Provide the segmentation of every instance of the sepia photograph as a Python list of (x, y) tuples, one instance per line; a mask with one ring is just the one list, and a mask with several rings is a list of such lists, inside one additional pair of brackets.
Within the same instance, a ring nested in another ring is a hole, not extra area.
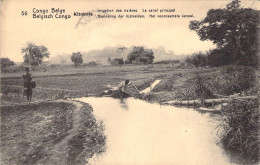
[(140, 0), (95, 0), (0, 0), (0, 86), (0, 165), (256, 165), (260, 163), (260, 111), (259, 107), (260, 69), (260, 0), (254, 0)]

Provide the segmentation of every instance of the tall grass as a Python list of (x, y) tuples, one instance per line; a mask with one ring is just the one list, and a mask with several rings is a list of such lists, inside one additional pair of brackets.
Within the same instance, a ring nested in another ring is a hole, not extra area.
[(220, 130), (219, 137), (220, 138), (219, 143), (225, 149), (231, 152), (235, 155), (237, 155), (238, 160), (244, 163), (249, 164), (253, 164), (259, 162), (260, 146), (260, 141), (259, 137), (260, 131), (259, 126), (259, 116), (260, 116), (258, 99), (247, 101), (233, 100), (226, 106), (222, 109), (223, 118), (223, 122), (219, 126)]
[(89, 112), (90, 109), (92, 109), (89, 105), (85, 104), (84, 103), (80, 111), (80, 121), (79, 132), (73, 137), (69, 141), (68, 165), (69, 164), (74, 164), (83, 165), (88, 163), (88, 159), (92, 157), (95, 154), (99, 154), (106, 151), (106, 135), (104, 134), (105, 126), (102, 121), (97, 121), (92, 113)]
[(201, 99), (215, 98), (214, 94), (213, 96), (212, 88), (209, 86), (207, 80), (208, 82), (207, 76), (199, 71), (192, 73), (191, 75), (187, 75), (187, 77), (190, 76), (189, 77), (184, 83), (183, 87), (179, 89), (176, 89), (175, 93), (175, 97), (180, 100), (190, 100)]
[[(256, 72), (254, 69), (250, 67), (233, 65), (229, 65), (221, 68), (219, 73), (217, 74), (213, 74), (208, 76), (208, 84), (214, 92), (223, 95), (231, 95), (235, 93), (240, 93), (245, 92), (249, 90), (251, 90), (251, 94), (256, 94), (257, 92), (255, 87), (257, 85), (256, 82), (257, 82), (256, 77)], [(255, 89), (253, 92), (251, 89)]]
[(250, 67), (233, 65), (231, 65), (220, 68), (216, 71), (207, 72), (207, 70), (203, 70), (199, 69), (184, 78), (186, 79), (183, 86), (175, 91), (176, 98), (188, 100), (192, 99), (196, 99), (200, 98), (201, 99), (214, 98), (218, 95), (222, 95), (227, 96), (232, 95), (238, 93), (245, 95), (254, 95), (258, 94), (259, 90), (259, 84), (257, 81), (256, 70)]

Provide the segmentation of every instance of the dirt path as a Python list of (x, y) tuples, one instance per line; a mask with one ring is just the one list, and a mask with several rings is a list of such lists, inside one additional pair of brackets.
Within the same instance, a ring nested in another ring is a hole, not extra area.
[[(72, 101), (61, 100), (64, 102), (72, 102), (76, 107), (73, 112), (73, 127), (68, 133), (70, 134), (67, 136), (62, 140), (51, 148), (49, 150), (48, 156), (43, 159), (36, 162), (35, 164), (51, 164), (56, 165), (61, 164), (69, 164), (67, 163), (68, 155), (68, 143), (70, 139), (78, 133), (78, 130), (80, 122), (80, 116), (79, 112), (82, 106), (82, 105), (80, 102)], [(60, 99), (59, 101), (61, 101)]]

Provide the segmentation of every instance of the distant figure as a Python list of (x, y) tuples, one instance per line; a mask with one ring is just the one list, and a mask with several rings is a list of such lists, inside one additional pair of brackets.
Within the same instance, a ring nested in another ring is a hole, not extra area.
[(30, 103), (31, 102), (32, 94), (32, 76), (30, 72), (29, 73), (29, 69), (27, 66), (25, 69), (26, 73), (27, 74), (23, 75), (24, 83), (24, 89), (25, 87), (24, 92), (27, 97), (27, 99)]
[(117, 87), (117, 90), (121, 91), (125, 91), (127, 86), (132, 84), (130, 82), (129, 80), (124, 80), (126, 81), (122, 81)]

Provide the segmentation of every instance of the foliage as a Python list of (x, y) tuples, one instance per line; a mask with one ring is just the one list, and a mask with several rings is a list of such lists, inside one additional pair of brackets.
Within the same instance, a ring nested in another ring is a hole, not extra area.
[[(210, 98), (214, 98), (218, 95), (222, 95), (227, 96), (235, 94), (244, 96), (251, 95), (257, 95), (259, 90), (259, 86), (257, 83), (256, 75), (256, 71), (252, 67), (233, 65), (229, 65), (221, 68), (217, 68), (217, 70), (213, 70), (212, 68), (200, 68), (195, 71), (188, 74), (184, 74), (182, 77), (178, 78), (176, 82), (172, 83), (177, 85), (180, 80), (182, 85), (175, 88), (172, 87), (172, 90), (175, 96), (175, 99), (190, 100), (201, 98), (202, 99)], [(163, 88), (159, 86), (156, 88)], [(176, 80), (176, 75), (175, 78)]]
[(161, 60), (163, 61), (157, 61), (153, 63), (155, 64), (176, 64), (180, 63), (180, 60)]
[(124, 51), (128, 48), (124, 47), (121, 47), (117, 48), (117, 51), (121, 53), (123, 60), (122, 58), (123, 62), (123, 64), (126, 64), (126, 60), (124, 60), (125, 59), (124, 55)]
[(259, 20), (260, 11), (249, 8), (240, 8), (240, 0), (234, 0), (225, 6), (227, 7), (223, 9), (210, 9), (204, 19), (200, 21), (191, 21), (189, 27), (189, 28), (197, 33), (202, 41), (206, 40), (210, 40), (217, 45), (218, 50), (224, 50), (227, 56), (230, 56), (230, 63), (235, 63), (241, 65), (248, 65), (254, 67), (258, 67), (257, 52), (257, 48), (259, 44), (257, 38), (259, 30)]
[(233, 52), (227, 51), (229, 50), (222, 48), (224, 49), (215, 49), (210, 51), (206, 53), (207, 64), (206, 64), (207, 66), (218, 67), (228, 65), (231, 63), (232, 63), (232, 57), (231, 59), (230, 54)]
[(24, 72), (25, 70), (25, 66), (21, 65), (13, 65), (15, 66), (6, 67), (8, 68), (3, 68), (1, 71), (4, 73), (9, 73), (20, 72)]
[(127, 58), (131, 63), (140, 64), (150, 64), (152, 63), (154, 58), (153, 51), (149, 49), (144, 49), (144, 47), (134, 47), (132, 51), (128, 54)]
[(246, 164), (251, 163), (256, 163), (259, 161), (260, 147), (259, 132), (260, 134), (259, 123), (259, 115), (260, 117), (259, 108), (259, 103), (257, 99), (255, 100), (246, 101), (238, 100), (233, 100), (226, 106), (222, 109), (223, 118), (223, 122), (219, 125), (220, 131), (219, 135), (220, 139), (220, 144), (226, 149), (238, 155), (241, 160), (245, 161)]
[(50, 52), (49, 54), (48, 48), (43, 45), (41, 45), (39, 46), (34, 43), (28, 42), (26, 47), (24, 48), (22, 48), (22, 54), (24, 54), (24, 63), (26, 64), (37, 65), (37, 66), (41, 64), (44, 58), (49, 58)]
[(196, 73), (194, 79), (193, 85), (192, 85), (195, 91), (195, 96), (196, 98), (205, 99), (210, 98), (214, 98), (213, 94), (209, 87), (205, 84), (206, 80), (203, 76), (202, 77), (200, 73)]
[(94, 61), (90, 61), (90, 62), (82, 64), (81, 66), (85, 67), (90, 66), (95, 66), (100, 65), (98, 63)]
[(196, 68), (200, 66), (206, 66), (207, 64), (207, 60), (205, 55), (204, 55), (200, 52), (198, 53), (194, 53), (191, 57), (187, 57), (185, 61), (187, 63), (195, 66)]
[(98, 64), (94, 61), (89, 62), (87, 65), (90, 66), (97, 66)]
[(77, 67), (78, 67), (83, 63), (82, 54), (79, 52), (75, 53), (73, 53), (71, 57), (72, 62), (74, 62), (74, 66)]
[(236, 93), (240, 93), (250, 89), (254, 87), (256, 82), (256, 74), (254, 69), (250, 67), (234, 65), (230, 65), (221, 68), (220, 73), (211, 75), (207, 77), (208, 81), (208, 84), (212, 90), (219, 94), (224, 95), (230, 95)]
[(1, 68), (1, 70), (10, 66), (14, 66), (16, 64), (8, 58), (0, 58)]
[(108, 58), (108, 62), (109, 64), (114, 66), (119, 65), (125, 64), (125, 60), (124, 62), (123, 58), (117, 58), (111, 59), (109, 56)]
[(93, 115), (90, 110), (94, 111), (93, 110), (89, 105), (84, 103), (82, 107), (79, 112), (80, 120), (80, 124), (78, 129), (78, 133), (73, 136), (68, 142), (68, 164), (83, 165), (87, 164), (88, 163), (88, 159), (92, 157), (95, 154), (99, 154), (106, 151), (106, 137), (104, 134), (105, 127), (102, 121), (97, 121)]

